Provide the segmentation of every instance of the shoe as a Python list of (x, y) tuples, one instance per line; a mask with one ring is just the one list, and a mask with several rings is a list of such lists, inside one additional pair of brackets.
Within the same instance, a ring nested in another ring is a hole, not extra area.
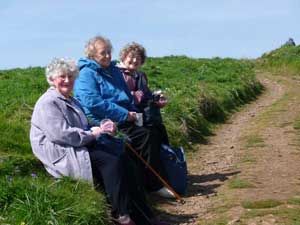
[(166, 198), (170, 198), (174, 199), (175, 197), (175, 196), (168, 188), (164, 187), (155, 192), (154, 193), (162, 197)]
[(131, 219), (129, 215), (121, 215), (123, 216), (119, 216), (117, 219), (113, 219), (113, 221), (117, 223), (119, 225), (136, 225), (134, 221)]

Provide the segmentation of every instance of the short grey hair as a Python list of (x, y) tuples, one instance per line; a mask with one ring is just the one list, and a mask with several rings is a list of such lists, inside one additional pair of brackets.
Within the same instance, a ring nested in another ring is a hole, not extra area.
[(49, 64), (47, 66), (45, 70), (46, 79), (50, 86), (53, 86), (53, 79), (64, 74), (67, 74), (75, 79), (78, 75), (79, 71), (75, 61), (73, 59), (63, 58), (53, 58)]
[(96, 53), (96, 49), (95, 47), (96, 43), (101, 42), (105, 44), (112, 50), (112, 46), (111, 42), (108, 38), (99, 35), (92, 38), (87, 42), (85, 46), (85, 50), (84, 51), (87, 58), (93, 59)]

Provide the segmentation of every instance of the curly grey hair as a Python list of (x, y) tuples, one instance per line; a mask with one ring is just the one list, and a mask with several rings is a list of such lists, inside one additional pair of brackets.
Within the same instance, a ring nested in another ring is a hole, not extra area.
[(135, 42), (133, 42), (125, 45), (120, 52), (119, 56), (121, 61), (124, 61), (126, 57), (129, 53), (131, 53), (137, 56), (140, 56), (141, 58), (141, 64), (145, 64), (144, 63), (147, 57), (145, 48), (142, 45)]
[(50, 86), (53, 86), (53, 79), (64, 74), (67, 74), (75, 79), (78, 75), (79, 71), (77, 66), (74, 60), (66, 58), (53, 58), (49, 64), (47, 66), (45, 70), (46, 79)]
[(85, 48), (85, 54), (87, 58), (93, 59), (96, 53), (96, 46), (95, 48), (96, 43), (101, 42), (106, 44), (111, 51), (112, 49), (112, 45), (109, 39), (108, 39), (103, 36), (102, 36), (99, 35), (92, 38), (86, 43)]

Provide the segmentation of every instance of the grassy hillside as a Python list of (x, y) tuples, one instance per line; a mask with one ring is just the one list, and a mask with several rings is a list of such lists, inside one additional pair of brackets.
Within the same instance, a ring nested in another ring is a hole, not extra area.
[(255, 80), (254, 66), (253, 62), (240, 60), (214, 58), (216, 59), (192, 59), (185, 57), (166, 57), (162, 58), (150, 58), (143, 69), (146, 73), (150, 82), (150, 86), (152, 90), (161, 89), (165, 92), (169, 100), (169, 105), (162, 110), (164, 116), (164, 120), (170, 134), (172, 143), (176, 145), (183, 145), (188, 148), (188, 143), (198, 142), (205, 139), (207, 135), (211, 134), (211, 129), (216, 123), (225, 121), (226, 117), (240, 105), (252, 100), (262, 90), (262, 86)]
[(300, 45), (296, 46), (287, 46), (285, 45), (268, 53), (263, 54), (261, 58), (258, 59), (259, 65), (262, 69), (271, 71), (273, 73), (289, 74), (291, 75), (300, 74)]
[[(19, 224), (46, 224), (71, 224), (107, 224), (106, 204), (102, 195), (96, 192), (86, 184), (65, 179), (61, 181), (56, 181), (47, 176), (40, 164), (32, 155), (29, 140), (30, 118), (34, 104), (40, 95), (47, 89), (48, 85), (45, 79), (43, 68), (28, 68), (26, 69), (19, 69), (0, 71), (0, 124), (1, 128), (0, 145), (0, 223)], [(169, 133), (171, 141), (174, 145), (183, 145), (188, 150), (192, 149), (193, 143), (205, 140), (206, 136), (210, 134), (215, 124), (222, 122), (239, 106), (255, 98), (261, 92), (262, 87), (255, 78), (253, 62), (249, 61), (217, 58), (213, 59), (193, 59), (185, 57), (173, 57), (153, 58), (149, 59), (143, 69), (147, 73), (151, 88), (164, 90), (169, 100), (169, 105), (163, 109), (163, 117)]]

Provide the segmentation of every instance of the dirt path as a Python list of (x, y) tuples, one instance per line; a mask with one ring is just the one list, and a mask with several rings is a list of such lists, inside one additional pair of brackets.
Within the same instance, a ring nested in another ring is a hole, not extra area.
[(266, 88), (265, 92), (255, 101), (246, 106), (240, 111), (234, 114), (227, 123), (221, 126), (215, 131), (216, 135), (211, 137), (208, 145), (199, 145), (199, 151), (188, 156), (189, 178), (189, 186), (184, 205), (172, 202), (163, 202), (159, 205), (166, 213), (161, 217), (165, 217), (174, 224), (237, 224), (288, 224), (288, 219), (283, 218), (277, 213), (263, 213), (249, 217), (249, 209), (244, 206), (246, 202), (259, 202), (276, 203), (290, 207), (286, 204), (289, 199), (296, 197), (300, 194), (300, 136), (294, 128), (295, 122), (300, 119), (300, 93), (299, 82), (291, 77), (276, 77), (260, 73), (259, 78)]

